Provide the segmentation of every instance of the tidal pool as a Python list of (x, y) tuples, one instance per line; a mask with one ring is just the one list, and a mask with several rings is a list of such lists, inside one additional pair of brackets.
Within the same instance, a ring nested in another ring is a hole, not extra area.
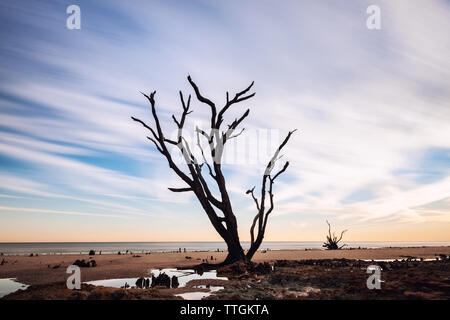
[[(157, 277), (160, 273), (164, 273), (171, 277), (177, 275), (179, 283), (179, 287), (185, 287), (187, 282), (198, 279), (208, 279), (228, 280), (228, 277), (218, 277), (216, 270), (207, 271), (202, 273), (201, 275), (197, 273), (191, 269), (180, 270), (172, 268), (165, 269), (153, 269), (149, 270), (151, 274)], [(132, 287), (136, 285), (136, 281), (140, 278), (136, 277), (137, 278), (128, 278), (110, 279), (90, 281), (84, 283), (100, 286), (119, 288), (124, 287), (126, 284)], [(150, 280), (150, 286), (151, 284), (151, 276), (147, 276)]]
[[(224, 289), (224, 287), (222, 286), (210, 286), (209, 288), (210, 292), (188, 292), (180, 294), (176, 294), (176, 296), (179, 296), (186, 300), (200, 300), (206, 297), (211, 295), (214, 292)], [(203, 285), (201, 286), (196, 286), (193, 288), (207, 288), (207, 286)]]
[(15, 280), (17, 279), (13, 278), (7, 278), (5, 279), (0, 279), (0, 298), (4, 297), (4, 296), (9, 294), (18, 290), (25, 290), (29, 286), (16, 281)]
[[(362, 261), (369, 262), (398, 262), (407, 261), (407, 259), (403, 257), (404, 258), (390, 259), (365, 259)], [(437, 259), (433, 258), (426, 258), (422, 260), (419, 259), (421, 258), (415, 258), (409, 261), (414, 262), (430, 261), (434, 261)]]

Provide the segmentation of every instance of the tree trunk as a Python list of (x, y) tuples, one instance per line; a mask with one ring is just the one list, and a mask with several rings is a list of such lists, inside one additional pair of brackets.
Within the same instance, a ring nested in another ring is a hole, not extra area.
[(239, 241), (239, 239), (233, 239), (230, 241), (226, 241), (228, 249), (228, 254), (226, 258), (223, 263), (224, 264), (228, 264), (233, 263), (239, 261), (247, 261), (247, 258), (241, 245)]
[(250, 261), (253, 257), (253, 256), (256, 252), (260, 246), (262, 242), (263, 239), (257, 238), (253, 244), (251, 246), (247, 253), (246, 258), (247, 259)]

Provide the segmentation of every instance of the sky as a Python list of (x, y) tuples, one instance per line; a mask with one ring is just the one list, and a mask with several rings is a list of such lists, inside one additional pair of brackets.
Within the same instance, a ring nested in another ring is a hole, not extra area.
[[(256, 209), (246, 190), (260, 184), (264, 168), (274, 149), (289, 130), (298, 129), (283, 151), (282, 161), (289, 160), (290, 166), (274, 185), (275, 209), (269, 220), (265, 240), (290, 241), (325, 240), (327, 218), (336, 230), (348, 229), (345, 239), (351, 241), (450, 241), (450, 36), (450, 2), (445, 0), (347, 1), (229, 1), (222, 0), (160, 1), (45, 1), (3, 0), (0, 8), (0, 242), (63, 241), (214, 241), (220, 239), (192, 194), (170, 192), (167, 187), (184, 187), (146, 137), (147, 131), (129, 118), (134, 115), (152, 124), (148, 103), (140, 93), (156, 90), (157, 111), (167, 135), (177, 134), (171, 115), (179, 116), (182, 111), (177, 91), (194, 94), (185, 77), (191, 75), (203, 94), (222, 106), (225, 102), (225, 92), (236, 93), (255, 80), (255, 97), (231, 108), (225, 122), (229, 123), (250, 107), (251, 112), (244, 125), (246, 129), (233, 143), (224, 168), (241, 239), (249, 240), (249, 228)], [(185, 134), (208, 122), (208, 108), (194, 99)], [(68, 29), (66, 8), (78, 4), (81, 14), (81, 29)], [(380, 29), (367, 29), (367, 8), (370, 4), (380, 7)]]

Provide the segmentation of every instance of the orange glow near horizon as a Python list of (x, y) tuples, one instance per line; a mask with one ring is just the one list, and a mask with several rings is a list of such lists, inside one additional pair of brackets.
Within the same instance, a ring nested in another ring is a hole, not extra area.
[[(198, 242), (223, 241), (219, 236), (215, 234), (213, 228), (200, 232), (196, 230), (182, 230), (170, 231), (166, 230), (146, 232), (137, 227), (129, 228), (127, 232), (117, 230), (113, 228), (109, 230), (98, 230), (87, 228), (81, 231), (71, 230), (60, 231), (42, 226), (39, 231), (32, 231), (25, 227), (20, 230), (5, 230), (1, 228), (0, 242)], [(357, 228), (352, 228), (343, 236), (343, 241), (378, 241), (382, 242), (389, 241), (440, 241), (445, 242), (450, 240), (450, 223), (425, 223), (423, 224), (410, 224), (406, 226), (392, 225), (382, 226), (382, 233), (379, 225), (368, 226)], [(294, 228), (281, 230), (277, 224), (272, 229), (268, 230), (265, 241), (324, 241), (327, 230), (322, 226), (316, 230), (307, 228), (300, 230)], [(241, 230), (241, 241), (249, 241), (249, 237)], [(332, 229), (339, 233), (341, 228)]]

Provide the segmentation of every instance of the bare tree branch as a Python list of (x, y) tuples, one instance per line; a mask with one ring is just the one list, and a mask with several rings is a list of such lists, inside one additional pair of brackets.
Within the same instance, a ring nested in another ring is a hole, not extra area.
[[(166, 140), (164, 137), (156, 111), (154, 97), (157, 91), (153, 91), (149, 96), (141, 92), (148, 100), (151, 106), (152, 114), (154, 120), (157, 128), (156, 132), (149, 126), (142, 121), (134, 117), (130, 117), (135, 121), (140, 122), (143, 126), (151, 131), (155, 138), (156, 139), (150, 139), (155, 145), (160, 153), (162, 153), (166, 158), (168, 162), (170, 168), (184, 181), (190, 186), (194, 185), (193, 184), (193, 180), (191, 179), (181, 170), (178, 167), (174, 162), (165, 144)], [(155, 142), (158, 141), (159, 145), (160, 146)]]
[(170, 191), (175, 192), (186, 192), (193, 191), (193, 189), (191, 188), (168, 188)]
[(226, 105), (220, 110), (218, 115), (217, 118), (217, 126), (215, 127), (219, 128), (223, 121), (223, 116), (226, 111), (234, 104), (238, 103), (251, 98), (256, 95), (254, 93), (246, 96), (242, 96), (244, 95), (251, 89), (254, 83), (253, 81), (247, 88), (240, 92), (236, 93), (234, 98), (231, 100), (229, 100), (229, 96), (228, 91), (226, 95), (227, 101)]
[(199, 148), (201, 152), (204, 162), (207, 166), (209, 170), (209, 173), (212, 178), (216, 179), (216, 177), (213, 172), (212, 169), (205, 156), (204, 151), (201, 145), (200, 138), (200, 132), (203, 130), (198, 129), (198, 127), (196, 128), (197, 140), (197, 145)]
[(211, 128), (215, 128), (216, 120), (216, 116), (217, 112), (215, 104), (210, 100), (209, 99), (204, 97), (200, 92), (198, 87), (189, 75), (187, 79), (193, 88), (197, 98), (200, 102), (204, 103), (210, 106), (211, 110)]
[[(260, 204), (257, 208), (258, 211), (254, 218), (250, 229), (251, 243), (249, 252), (247, 253), (247, 257), (252, 257), (261, 243), (263, 239), (268, 219), (268, 217), (274, 208), (274, 202), (273, 185), (276, 179), (286, 170), (290, 162), (286, 162), (282, 169), (271, 178), (271, 173), (274, 167), (276, 160), (279, 159), (278, 155), (281, 150), (287, 143), (292, 135), (296, 130), (293, 131), (289, 131), (286, 137), (277, 149), (266, 167), (266, 169), (263, 176), (261, 190), (261, 199)], [(269, 207), (266, 211), (266, 192), (269, 196)], [(256, 238), (254, 233), (256, 225), (258, 225), (258, 230)], [(251, 194), (254, 198), (253, 189), (246, 192)], [(269, 183), (269, 190), (267, 191), (267, 183)]]
[(251, 189), (247, 190), (246, 194), (251, 194), (252, 197), (255, 203), (257, 209), (259, 212), (260, 208), (259, 205), (258, 200), (254, 194), (254, 192), (255, 186)]
[(134, 117), (131, 117), (131, 119), (142, 124), (144, 127), (150, 131), (151, 131), (151, 132), (155, 139), (159, 141), (160, 139), (159, 137), (151, 127), (146, 124), (146, 123), (139, 119)]
[(152, 138), (147, 136), (147, 140), (148, 139), (153, 142), (155, 146), (160, 153), (164, 154), (164, 152), (160, 147), (156, 141)]

